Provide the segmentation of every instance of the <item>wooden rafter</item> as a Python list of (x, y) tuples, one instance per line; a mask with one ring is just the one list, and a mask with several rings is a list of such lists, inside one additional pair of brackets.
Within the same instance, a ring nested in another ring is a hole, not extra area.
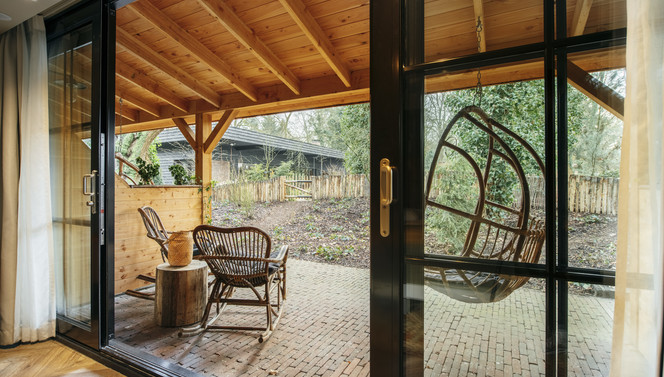
[(121, 77), (137, 86), (146, 90), (182, 111), (187, 111), (187, 101), (178, 97), (175, 93), (159, 83), (143, 72), (135, 69), (116, 58), (116, 75)]
[(344, 63), (340, 59), (328, 37), (306, 7), (302, 0), (279, 0), (296, 23), (334, 71), (347, 88), (351, 86), (350, 76), (350, 72)]
[(624, 97), (619, 94), (609, 87), (604, 84), (576, 65), (568, 61), (567, 68), (567, 76), (569, 83), (611, 113), (623, 121), (624, 115)]
[(158, 53), (138, 40), (122, 29), (116, 27), (116, 42), (133, 55), (153, 66), (157, 69), (172, 77), (190, 89), (192, 92), (212, 105), (218, 107), (221, 103), (221, 96), (213, 90), (205, 85)]
[(196, 149), (197, 146), (196, 137), (193, 131), (185, 120), (184, 118), (173, 118), (173, 122), (178, 128), (192, 148)]
[[(152, 123), (145, 126), (149, 129), (158, 122), (164, 120), (171, 124), (170, 118), (190, 117), (197, 113), (211, 113), (216, 114), (228, 109), (237, 109), (242, 113), (249, 108), (254, 110), (279, 106), (285, 107), (283, 111), (291, 111), (361, 102), (364, 101), (355, 101), (351, 102), (345, 101), (345, 96), (354, 95), (360, 92), (364, 93), (368, 101), (369, 75), (369, 69), (354, 71), (351, 76), (352, 88), (346, 88), (335, 76), (329, 76), (301, 81), (301, 95), (297, 95), (281, 84), (262, 88), (258, 91), (260, 100), (256, 102), (251, 101), (241, 94), (236, 92), (222, 95), (223, 108), (213, 107), (201, 101), (191, 101), (188, 112), (163, 112), (161, 117), (149, 118), (145, 117), (141, 118), (140, 123)], [(268, 110), (261, 114), (277, 113), (282, 111)], [(141, 129), (141, 125), (133, 128), (134, 132)]]
[(139, 115), (137, 110), (126, 107), (126, 104), (120, 103), (119, 99), (120, 98), (116, 96), (115, 110), (115, 114), (123, 119), (122, 123), (116, 122), (117, 125), (121, 125), (127, 121), (131, 122), (135, 122), (139, 121)]
[(290, 69), (255, 35), (254, 31), (250, 28), (237, 16), (229, 5), (225, 1), (211, 0), (198, 0), (198, 2), (212, 14), (228, 31), (260, 60), (263, 64), (296, 94), (300, 94), (300, 81)]
[(218, 143), (230, 125), (237, 115), (238, 111), (234, 109), (226, 110), (222, 115), (217, 124), (205, 141), (204, 150), (205, 153), (211, 153)]
[(573, 18), (572, 22), (570, 26), (570, 36), (577, 36), (583, 34), (589, 16), (590, 10), (592, 6), (593, 0), (577, 0)]
[(150, 114), (156, 116), (160, 116), (159, 106), (153, 103), (149, 102), (142, 98), (132, 94), (128, 92), (116, 92), (116, 97), (122, 98), (124, 102), (129, 103)]
[(481, 22), (481, 28), (479, 32), (479, 52), (486, 52), (486, 29), (484, 13), (483, 4), (483, 0), (473, 0), (473, 4), (475, 19), (474, 17), (475, 22), (475, 26), (477, 29), (478, 22)]
[(159, 29), (186, 49), (194, 56), (222, 76), (235, 88), (253, 101), (257, 101), (256, 89), (246, 81), (235, 74), (230, 66), (222, 60), (197, 39), (181, 27), (150, 2), (146, 0), (132, 2), (127, 7)]

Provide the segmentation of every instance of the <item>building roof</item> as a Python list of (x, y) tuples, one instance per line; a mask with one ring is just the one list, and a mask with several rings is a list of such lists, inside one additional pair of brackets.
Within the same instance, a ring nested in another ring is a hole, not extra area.
[[(220, 144), (232, 144), (236, 148), (261, 147), (265, 146), (274, 148), (277, 150), (282, 150), (300, 152), (308, 155), (321, 156), (339, 159), (344, 159), (344, 153), (338, 150), (317, 145), (281, 137), (270, 135), (255, 131), (233, 127), (229, 127), (222, 138)], [(170, 128), (162, 131), (159, 135), (159, 139), (162, 144), (169, 143), (187, 143), (181, 132), (176, 128)], [(191, 126), (193, 130), (196, 126)]]

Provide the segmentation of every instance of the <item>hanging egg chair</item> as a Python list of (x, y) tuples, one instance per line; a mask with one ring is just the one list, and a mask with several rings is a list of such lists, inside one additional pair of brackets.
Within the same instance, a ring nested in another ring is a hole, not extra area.
[[(445, 128), (436, 149), (427, 179), (425, 199), (429, 211), (446, 211), (469, 224), (459, 256), (476, 259), (530, 263), (538, 263), (545, 238), (545, 223), (534, 217), (531, 211), (531, 192), (522, 165), (523, 161), (518, 161), (513, 146), (527, 152), (519, 155), (532, 157), (544, 178), (544, 164), (533, 148), (521, 137), (493, 119), (477, 106), (467, 106), (457, 113)], [(501, 300), (526, 283), (529, 277), (507, 275), (458, 269), (426, 267), (425, 272), (425, 281), (427, 285), (456, 300), (471, 303), (487, 303)], [(436, 174), (436, 168), (444, 163), (445, 157), (454, 154), (467, 162), (474, 174), (476, 201), (472, 210), (456, 208), (440, 199), (432, 188), (436, 186), (436, 180), (445, 180), (445, 174)], [(496, 164), (511, 170), (518, 181), (520, 191), (512, 205), (506, 205), (493, 199), (492, 190), (495, 186), (489, 178)], [(487, 143), (479, 158), (476, 145), (472, 153), (463, 149), (454, 143), (453, 130), (462, 126), (472, 127), (474, 132), (479, 132)]]

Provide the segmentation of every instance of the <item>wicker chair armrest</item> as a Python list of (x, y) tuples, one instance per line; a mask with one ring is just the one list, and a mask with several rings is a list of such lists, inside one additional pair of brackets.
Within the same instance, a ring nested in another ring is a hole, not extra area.
[(238, 261), (262, 262), (270, 263), (270, 260), (266, 258), (260, 258), (248, 257), (228, 255), (200, 255), (199, 258), (201, 260), (215, 260)]
[(288, 256), (289, 247), (288, 245), (284, 245), (279, 248), (279, 249), (275, 256), (271, 256), (265, 260), (269, 262), (269, 263), (273, 263), (281, 265), (281, 264), (285, 264)]

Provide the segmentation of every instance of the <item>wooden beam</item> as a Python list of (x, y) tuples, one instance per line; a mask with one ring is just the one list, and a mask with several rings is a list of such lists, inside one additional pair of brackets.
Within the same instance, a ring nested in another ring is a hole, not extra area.
[[(142, 125), (134, 125), (132, 133), (143, 129), (147, 130), (168, 127), (172, 118), (192, 118), (197, 113), (210, 113), (216, 116), (220, 116), (224, 110), (233, 109), (238, 109), (241, 114), (249, 114), (260, 115), (278, 113), (285, 111), (292, 111), (354, 103), (365, 102), (369, 100), (369, 69), (354, 71), (351, 76), (352, 88), (345, 87), (335, 76), (327, 76), (302, 81), (301, 88), (302, 93), (298, 96), (285, 86), (281, 84), (260, 88), (258, 92), (259, 102), (251, 101), (241, 94), (236, 92), (223, 95), (222, 108), (213, 107), (202, 101), (191, 101), (188, 112), (175, 111), (172, 107), (168, 112), (162, 107), (162, 117), (143, 117), (135, 123), (146, 123)], [(357, 100), (356, 95), (360, 94), (365, 100)], [(473, 74), (474, 85), (477, 81), (475, 72)]]
[(116, 28), (116, 42), (126, 49), (130, 53), (168, 75), (190, 89), (193, 93), (214, 106), (219, 107), (221, 103), (221, 96), (186, 72), (146, 45), (136, 39), (127, 32), (120, 28)]
[(583, 93), (611, 113), (620, 119), (624, 121), (624, 97), (619, 94), (609, 87), (589, 74), (579, 67), (571, 62), (568, 62), (567, 69), (567, 78), (569, 83), (578, 90)]
[(572, 22), (569, 26), (570, 30), (570, 36), (577, 36), (583, 34), (586, 26), (589, 15), (590, 10), (592, 6), (593, 0), (577, 0), (573, 18)]
[(116, 58), (116, 75), (123, 78), (137, 86), (142, 88), (152, 93), (163, 100), (177, 108), (183, 111), (188, 111), (188, 101), (180, 98), (173, 92), (147, 75), (143, 72), (135, 69)]
[(302, 0), (279, 0), (290, 15), (314, 46), (319, 52), (341, 80), (347, 88), (351, 86), (350, 76), (350, 72), (344, 63), (340, 59), (328, 37), (306, 7)]
[(300, 81), (290, 69), (255, 35), (254, 31), (250, 28), (235, 14), (233, 10), (225, 1), (213, 0), (197, 0), (205, 8), (239, 41), (249, 50), (274, 74), (296, 94), (300, 94)]
[(155, 116), (160, 116), (160, 110), (158, 104), (150, 103), (139, 97), (130, 93), (126, 92), (121, 92), (116, 89), (116, 97), (124, 99), (123, 101), (131, 104), (146, 112)]
[(227, 130), (230, 125), (237, 115), (238, 111), (234, 109), (231, 109), (224, 112), (209, 136), (205, 141), (204, 150), (205, 153), (211, 153)]
[[(129, 108), (123, 103), (121, 104), (118, 97), (116, 97), (115, 106), (115, 114), (130, 122), (139, 122), (139, 115), (137, 110)], [(124, 120), (123, 123), (127, 123)]]
[(230, 66), (223, 61), (213, 52), (206, 47), (206, 46), (171, 19), (155, 6), (147, 0), (132, 2), (127, 7), (132, 10), (139, 16), (145, 19), (181, 45), (185, 49), (198, 59), (225, 78), (231, 85), (253, 101), (257, 100), (256, 93), (256, 89), (246, 81), (235, 74)]
[(197, 146), (196, 136), (184, 118), (173, 118), (173, 123), (177, 126), (180, 131), (192, 148), (192, 149), (196, 150)]
[(480, 39), (479, 42), (480, 46), (478, 48), (480, 52), (486, 52), (486, 27), (484, 13), (483, 4), (483, 0), (473, 0), (473, 4), (475, 19), (474, 17), (476, 29), (479, 21), (481, 26), (481, 30), (479, 31), (479, 35)]

